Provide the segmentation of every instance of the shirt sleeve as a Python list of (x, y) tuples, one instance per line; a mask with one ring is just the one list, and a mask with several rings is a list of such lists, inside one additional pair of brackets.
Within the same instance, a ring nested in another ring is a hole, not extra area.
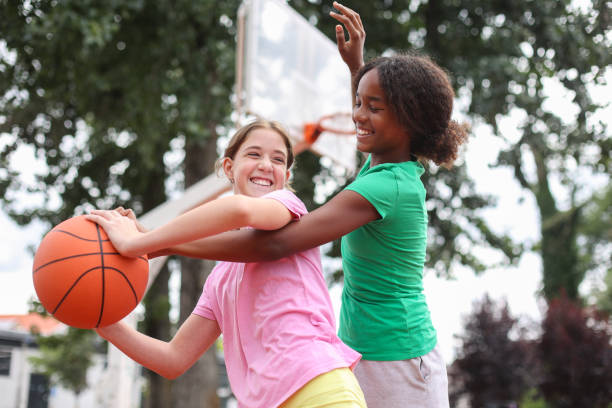
[(287, 190), (276, 190), (263, 196), (262, 198), (267, 198), (274, 199), (280, 202), (289, 210), (292, 215), (292, 218), (295, 220), (299, 219), (300, 217), (308, 212), (303, 202), (293, 193)]
[(369, 172), (358, 178), (344, 189), (354, 191), (361, 195), (372, 204), (382, 218), (386, 217), (395, 205), (397, 199), (398, 193), (397, 179), (394, 173), (386, 168)]
[(213, 279), (207, 279), (204, 285), (203, 291), (192, 313), (211, 320), (217, 321), (213, 311), (211, 301), (209, 297), (208, 292), (210, 286), (209, 283)]

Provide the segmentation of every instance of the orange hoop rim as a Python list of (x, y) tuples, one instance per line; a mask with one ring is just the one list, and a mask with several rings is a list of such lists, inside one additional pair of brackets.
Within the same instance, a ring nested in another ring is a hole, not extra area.
[(354, 135), (356, 130), (333, 126), (333, 125), (326, 123), (333, 119), (341, 117), (350, 117), (351, 113), (340, 112), (338, 113), (328, 114), (323, 116), (316, 122), (305, 123), (303, 127), (303, 140), (309, 144), (313, 144), (323, 132), (327, 132), (342, 136)]

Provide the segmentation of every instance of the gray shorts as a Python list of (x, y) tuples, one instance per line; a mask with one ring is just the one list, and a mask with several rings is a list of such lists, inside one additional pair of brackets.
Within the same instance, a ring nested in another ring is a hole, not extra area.
[(445, 363), (437, 345), (432, 351), (423, 356), (406, 360), (394, 361), (383, 361), (361, 360), (355, 368), (354, 373), (359, 382), (364, 394), (368, 408), (449, 408), (448, 389), (448, 381)]

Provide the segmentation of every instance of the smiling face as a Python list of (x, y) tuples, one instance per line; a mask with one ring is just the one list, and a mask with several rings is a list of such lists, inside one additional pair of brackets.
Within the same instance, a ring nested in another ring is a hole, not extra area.
[(410, 159), (410, 139), (407, 131), (401, 124), (389, 105), (380, 83), (377, 69), (371, 69), (361, 77), (357, 89), (355, 105), (353, 109), (353, 118), (357, 131), (357, 149), (372, 154), (371, 166), (388, 162), (402, 162)]
[(233, 189), (235, 194), (241, 194), (253, 197), (259, 197), (276, 190), (284, 188), (289, 175), (288, 164), (288, 151), (284, 140), (276, 130), (268, 128), (253, 128), (248, 134), (236, 152), (233, 158), (226, 157), (223, 161), (223, 169), (227, 177), (233, 181)]

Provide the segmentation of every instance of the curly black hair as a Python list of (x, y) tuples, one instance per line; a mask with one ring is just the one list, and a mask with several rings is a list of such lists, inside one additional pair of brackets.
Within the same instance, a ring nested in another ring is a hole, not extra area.
[(419, 158), (433, 161), (437, 165), (451, 166), (457, 156), (459, 146), (467, 140), (467, 127), (451, 119), (454, 96), (454, 92), (446, 72), (428, 57), (416, 54), (400, 54), (387, 57), (378, 57), (365, 64), (354, 78), (354, 88), (355, 90), (364, 74), (373, 69), (377, 70), (381, 87), (393, 112), (410, 136), (410, 152)]

